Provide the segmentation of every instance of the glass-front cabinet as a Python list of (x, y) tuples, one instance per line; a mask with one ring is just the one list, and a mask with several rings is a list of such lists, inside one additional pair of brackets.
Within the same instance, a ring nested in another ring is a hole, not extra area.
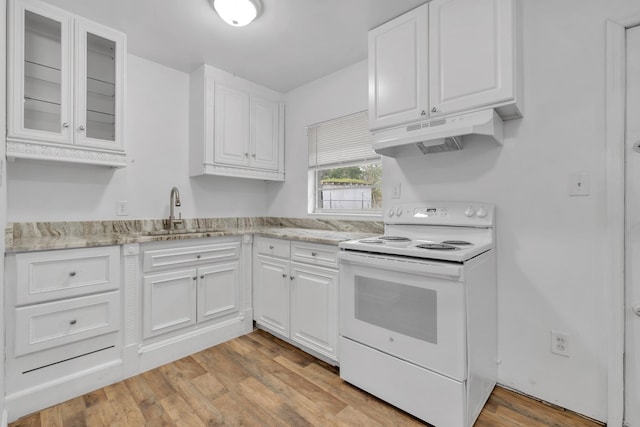
[(124, 34), (74, 15), (37, 0), (9, 0), (9, 68), (7, 156), (11, 158), (24, 158), (94, 164), (117, 167), (126, 166), (123, 137), (124, 63), (126, 51), (126, 39)]

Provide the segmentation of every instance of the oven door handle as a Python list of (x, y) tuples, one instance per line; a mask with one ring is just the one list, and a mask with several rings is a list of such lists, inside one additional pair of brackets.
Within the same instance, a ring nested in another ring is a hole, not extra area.
[(339, 251), (338, 256), (339, 263), (343, 262), (368, 267), (379, 268), (396, 271), (425, 275), (435, 275), (459, 280), (462, 275), (462, 266), (443, 262), (397, 258), (352, 251)]

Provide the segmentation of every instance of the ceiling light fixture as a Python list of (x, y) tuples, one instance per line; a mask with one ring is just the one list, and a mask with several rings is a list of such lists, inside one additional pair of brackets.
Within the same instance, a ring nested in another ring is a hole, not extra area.
[(237, 27), (245, 26), (252, 22), (261, 12), (261, 5), (260, 0), (210, 0), (213, 7), (220, 17), (228, 24)]

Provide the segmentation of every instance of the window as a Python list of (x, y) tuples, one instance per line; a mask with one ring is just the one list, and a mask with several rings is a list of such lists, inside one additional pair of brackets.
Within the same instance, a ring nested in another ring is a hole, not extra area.
[(372, 150), (373, 137), (368, 128), (368, 114), (364, 111), (307, 127), (309, 151), (309, 211), (315, 213), (377, 213), (381, 212), (382, 198), (381, 188), (382, 170), (381, 157)]

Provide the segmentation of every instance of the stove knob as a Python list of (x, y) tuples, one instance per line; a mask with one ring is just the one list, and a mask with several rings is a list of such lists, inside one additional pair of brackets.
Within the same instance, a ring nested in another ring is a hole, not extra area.
[(472, 217), (474, 214), (475, 213), (472, 207), (470, 205), (469, 208), (468, 206), (464, 212), (464, 215), (467, 217)]
[(484, 207), (480, 207), (476, 213), (479, 218), (483, 218), (486, 217), (487, 213)]
[(395, 213), (394, 209), (393, 208), (389, 208), (388, 212), (388, 216), (391, 217), (393, 217)]
[(401, 216), (403, 212), (401, 208), (397, 208), (396, 211), (396, 216), (399, 217)]

